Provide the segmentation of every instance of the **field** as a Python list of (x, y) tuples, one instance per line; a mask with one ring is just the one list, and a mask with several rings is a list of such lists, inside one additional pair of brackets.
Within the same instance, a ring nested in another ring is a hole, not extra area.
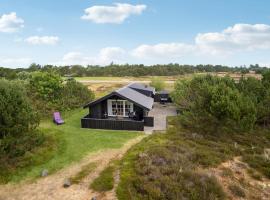
[(31, 179), (40, 176), (41, 171), (45, 169), (49, 170), (49, 175), (60, 169), (72, 163), (80, 161), (83, 157), (91, 153), (96, 152), (102, 150), (119, 148), (129, 140), (136, 137), (141, 134), (137, 132), (133, 132), (102, 130), (98, 130), (80, 129), (80, 118), (86, 114), (87, 110), (78, 109), (74, 111), (63, 113), (63, 117), (65, 121), (65, 125), (57, 126), (48, 120), (43, 121), (40, 125), (40, 129), (45, 135), (50, 136), (56, 139), (56, 144), (52, 144), (53, 148), (49, 148), (44, 152), (40, 154), (35, 155), (32, 159), (37, 161), (30, 166), (19, 170), (12, 177), (11, 181), (16, 182), (25, 179)]
[(88, 86), (88, 88), (95, 92), (95, 97), (98, 98), (103, 96), (111, 92), (128, 84), (135, 81), (136, 82), (140, 82), (148, 85), (153, 78), (158, 78), (164, 80), (166, 85), (165, 89), (171, 91), (173, 90), (174, 82), (176, 80), (180, 78), (186, 78), (190, 76), (188, 75), (186, 76), (170, 76), (150, 77), (76, 77), (75, 79), (80, 82), (87, 86)]
[[(76, 80), (88, 86), (88, 88), (94, 91), (96, 95), (96, 98), (98, 98), (105, 95), (114, 90), (128, 84), (132, 82), (140, 82), (146, 84), (150, 84), (151, 80), (156, 78), (164, 81), (165, 83), (165, 89), (171, 91), (173, 90), (174, 84), (175, 81), (181, 79), (190, 79), (196, 75), (201, 75), (210, 74), (222, 77), (228, 76), (232, 78), (237, 82), (241, 78), (242, 74), (237, 73), (233, 73), (221, 72), (219, 73), (199, 73), (189, 74), (174, 76), (155, 76), (133, 77), (75, 77)], [(248, 73), (248, 74), (243, 75), (244, 77), (253, 77), (257, 79), (261, 79), (261, 75), (257, 74)]]
[(74, 78), (78, 81), (102, 81), (106, 82), (106, 81), (110, 82), (114, 82), (118, 81), (122, 82), (137, 81), (151, 81), (151, 79), (156, 78), (163, 79), (161, 80), (168, 81), (174, 81), (179, 78), (181, 77), (185, 77), (190, 76), (192, 75), (185, 75), (181, 76), (152, 76), (134, 77), (76, 77)]

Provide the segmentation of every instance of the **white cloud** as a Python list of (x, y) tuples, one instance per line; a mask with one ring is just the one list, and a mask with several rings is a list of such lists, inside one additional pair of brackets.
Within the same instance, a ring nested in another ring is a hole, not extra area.
[(10, 14), (4, 14), (1, 16), (0, 17), (0, 32), (9, 33), (17, 32), (19, 29), (24, 27), (24, 20), (20, 18), (18, 18), (15, 12), (11, 12)]
[(139, 58), (178, 58), (184, 55), (191, 53), (195, 51), (196, 47), (192, 45), (181, 43), (159, 43), (161, 44), (151, 45), (145, 45), (147, 44), (141, 45), (139, 46), (132, 51), (132, 55)]
[(101, 49), (99, 53), (99, 58), (104, 62), (112, 62), (112, 61), (116, 62), (120, 60), (125, 56), (125, 52), (122, 48), (116, 47), (107, 47), (102, 49)]
[(55, 36), (33, 36), (26, 38), (25, 41), (26, 42), (33, 45), (54, 45), (58, 43), (59, 42), (59, 38)]
[(70, 52), (64, 55), (62, 59), (59, 61), (52, 64), (59, 65), (75, 65), (77, 64), (85, 66), (88, 65), (99, 65), (104, 66), (109, 64), (112, 62), (119, 63), (123, 62), (121, 60), (124, 56), (125, 55), (125, 51), (122, 49), (118, 47), (108, 47), (101, 49), (98, 54), (99, 55), (93, 56), (87, 56), (80, 52)]
[(30, 63), (31, 65), (32, 59), (30, 58), (1, 58), (0, 56), (0, 66), (7, 67), (24, 67), (29, 66)]
[(253, 25), (249, 24), (235, 24), (234, 26), (226, 28), (226, 29), (220, 32), (199, 33), (195, 38), (193, 43), (160, 43), (153, 45), (144, 44), (139, 46), (132, 51), (132, 55), (138, 58), (160, 59), (175, 60), (189, 55), (196, 56), (213, 55), (217, 55), (221, 57), (225, 57), (231, 54), (235, 54), (236, 52), (240, 52), (260, 50), (270, 50), (270, 26), (263, 24), (257, 24)]
[(227, 53), (237, 51), (243, 51), (248, 50), (250, 51), (258, 49), (270, 49), (270, 26), (263, 24), (257, 24), (253, 25), (249, 24), (236, 24), (232, 27), (230, 27), (220, 32), (213, 32), (201, 34), (198, 34), (195, 40), (196, 44), (201, 50), (206, 52), (215, 54), (220, 53)]
[[(253, 52), (260, 52), (264, 51), (266, 53), (270, 51), (270, 25), (258, 24), (253, 25), (249, 24), (238, 24), (227, 28), (218, 32), (201, 33), (197, 35), (192, 43), (182, 43), (178, 42), (150, 44), (143, 44), (131, 49), (124, 50), (119, 47), (109, 47), (101, 49), (96, 55), (87, 56), (79, 52), (72, 52), (65, 55), (59, 63), (63, 65), (79, 64), (84, 65), (107, 65), (112, 61), (119, 64), (124, 63), (168, 63), (172, 62), (199, 63), (230, 63), (232, 60), (246, 64), (251, 61), (254, 63)], [(264, 65), (269, 66), (266, 61)], [(248, 58), (243, 58), (246, 54)]]
[(120, 24), (124, 22), (129, 16), (134, 15), (139, 15), (145, 10), (147, 6), (142, 4), (140, 5), (135, 5), (120, 3), (116, 3), (112, 6), (93, 6), (86, 9), (85, 10), (85, 14), (81, 18), (85, 20), (89, 20), (96, 23), (113, 23)]

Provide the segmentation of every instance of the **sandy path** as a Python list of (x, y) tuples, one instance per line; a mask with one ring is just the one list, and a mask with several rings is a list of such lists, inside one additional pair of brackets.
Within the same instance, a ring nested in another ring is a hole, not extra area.
[[(142, 140), (146, 136), (144, 135), (131, 140), (119, 149), (111, 149), (95, 153), (88, 156), (84, 159), (78, 163), (76, 163), (54, 174), (44, 178), (41, 178), (32, 183), (23, 182), (19, 184), (11, 184), (0, 186), (0, 200), (65, 200), (89, 200), (94, 196), (98, 196), (103, 199), (108, 199), (105, 197), (101, 197), (102, 194), (97, 194), (89, 190), (89, 185), (107, 165), (113, 159), (121, 158), (126, 151), (132, 146)], [(81, 170), (81, 167), (92, 162), (97, 162), (97, 168), (87, 177), (78, 185), (73, 185), (68, 188), (63, 188), (63, 185), (65, 178), (68, 178), (77, 173)], [(113, 194), (109, 194), (110, 198), (114, 196)]]

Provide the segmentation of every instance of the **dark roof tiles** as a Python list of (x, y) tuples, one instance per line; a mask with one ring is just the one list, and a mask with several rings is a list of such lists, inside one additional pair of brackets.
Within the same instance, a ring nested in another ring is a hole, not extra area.
[(113, 92), (107, 95), (96, 100), (91, 102), (84, 106), (84, 108), (97, 104), (100, 102), (110, 98), (111, 97), (115, 95), (128, 100), (138, 105), (139, 106), (144, 108), (148, 110), (151, 110), (153, 106), (154, 101), (153, 98), (147, 96), (138, 92), (134, 89), (130, 88), (129, 85), (128, 85)]
[(128, 87), (124, 87), (115, 91), (115, 92), (128, 99), (146, 108), (150, 110), (152, 109), (153, 103), (154, 102), (153, 98), (149, 97), (146, 96)]
[(151, 87), (147, 85), (141, 84), (143, 83), (139, 83), (133, 82), (135, 83), (132, 83), (128, 85), (127, 86), (127, 87), (137, 89), (149, 91), (154, 93), (155, 92), (155, 88), (153, 87)]

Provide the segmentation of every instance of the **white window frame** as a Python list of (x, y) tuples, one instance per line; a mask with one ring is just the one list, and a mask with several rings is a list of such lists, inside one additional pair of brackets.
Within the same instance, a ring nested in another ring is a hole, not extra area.
[[(128, 117), (128, 113), (126, 113), (126, 102), (129, 102), (130, 106), (130, 112), (133, 112), (134, 106), (135, 105), (131, 102), (126, 100), (122, 100), (108, 99), (107, 102), (107, 108), (108, 116), (113, 116), (111, 117), (119, 116)], [(114, 115), (112, 111), (112, 102), (123, 102), (123, 115)]]

